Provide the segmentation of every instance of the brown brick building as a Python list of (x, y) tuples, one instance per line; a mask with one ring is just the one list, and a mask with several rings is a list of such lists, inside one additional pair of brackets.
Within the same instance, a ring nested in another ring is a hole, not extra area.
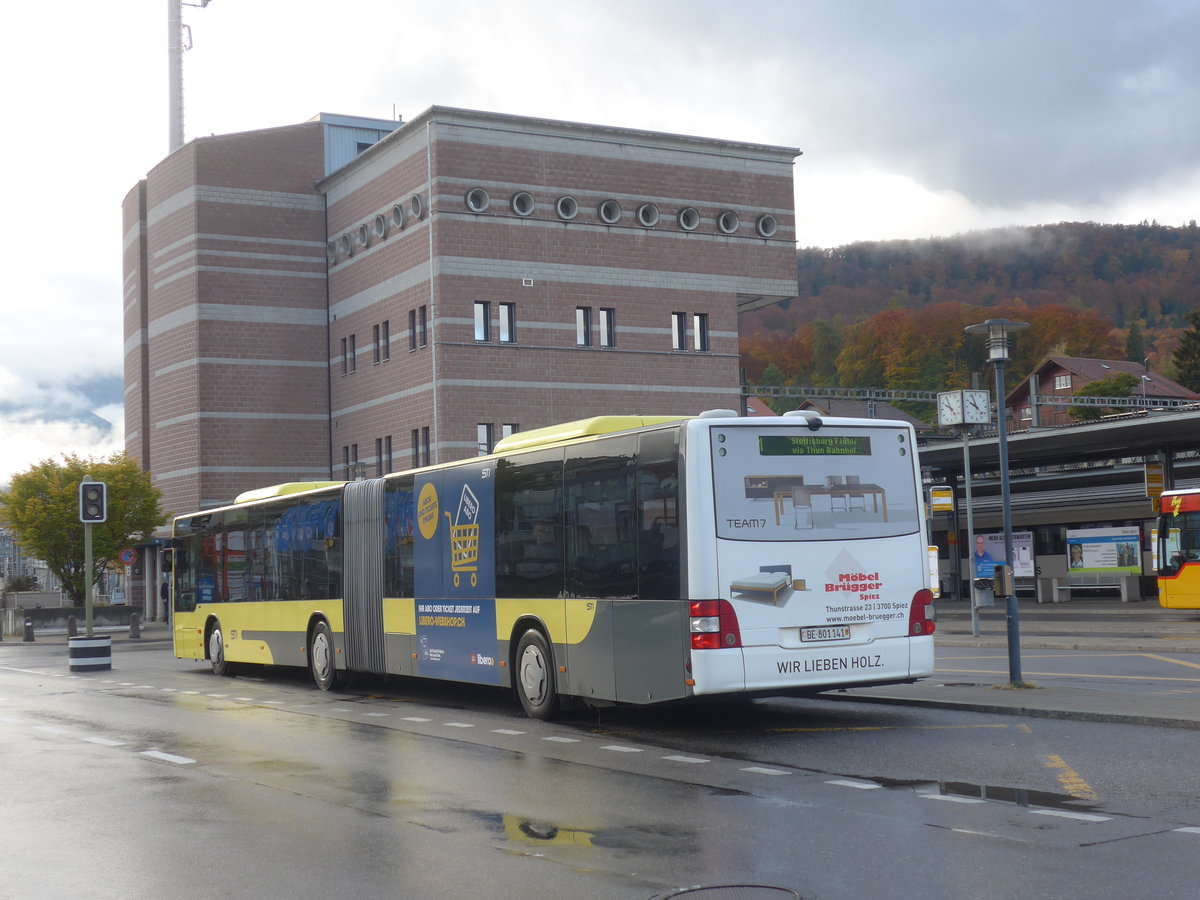
[(305, 124), (194, 140), (166, 159), (129, 193), (124, 204), (127, 450), (153, 473), (169, 512), (223, 504), (243, 490), (289, 480), (342, 479), (475, 455), (507, 432), (603, 413), (694, 413), (710, 407), (739, 407), (737, 311), (740, 304), (795, 294), (793, 168), (796, 149), (434, 107), (406, 124), (323, 115)]

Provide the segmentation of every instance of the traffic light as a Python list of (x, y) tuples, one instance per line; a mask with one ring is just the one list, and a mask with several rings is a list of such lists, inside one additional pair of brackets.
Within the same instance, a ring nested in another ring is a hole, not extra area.
[(106, 484), (101, 482), (82, 482), (79, 486), (79, 518), (82, 523), (102, 523), (106, 521), (107, 515), (107, 497)]

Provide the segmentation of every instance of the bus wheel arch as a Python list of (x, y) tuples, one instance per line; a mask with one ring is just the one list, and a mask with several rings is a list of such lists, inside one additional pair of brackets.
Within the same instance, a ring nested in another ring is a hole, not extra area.
[(338, 679), (336, 663), (336, 648), (332, 630), (324, 617), (315, 615), (309, 624), (306, 643), (310, 674), (317, 688), (326, 692), (336, 686)]
[(220, 622), (214, 615), (207, 619), (205, 630), (205, 658), (209, 660), (213, 673), (219, 676), (225, 676), (230, 674), (229, 664), (226, 658), (224, 635)]
[(552, 646), (541, 623), (529, 619), (518, 622), (514, 630), (515, 648), (512, 653), (513, 689), (520, 704), (528, 717), (544, 720), (551, 719), (559, 707), (559, 698), (557, 690), (557, 677)]

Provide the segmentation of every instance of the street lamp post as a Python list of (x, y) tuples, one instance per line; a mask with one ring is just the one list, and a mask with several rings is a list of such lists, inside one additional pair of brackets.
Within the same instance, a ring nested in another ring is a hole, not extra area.
[[(967, 326), (964, 330), (970, 334), (982, 334), (987, 336), (988, 358), (995, 370), (997, 427), (1005, 551), (1005, 565), (1012, 568), (1014, 560), (1010, 488), (1006, 429), (1005, 366), (1010, 360), (1008, 334), (1029, 327), (1028, 323), (999, 319), (989, 319), (983, 323)], [(1010, 681), (1014, 687), (1023, 687), (1020, 659), (1018, 610), (1015, 588), (1009, 587), (1006, 591), (1007, 640), (1009, 660)], [(1014, 582), (1010, 577), (1009, 586)]]

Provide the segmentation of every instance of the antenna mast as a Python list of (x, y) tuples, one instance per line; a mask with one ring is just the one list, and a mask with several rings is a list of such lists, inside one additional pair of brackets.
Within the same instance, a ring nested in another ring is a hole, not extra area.
[[(183, 103), (183, 51), (192, 47), (190, 28), (182, 23), (182, 12), (183, 0), (167, 0), (168, 34), (169, 120), (169, 153), (181, 148), (184, 142)], [(200, 0), (196, 3), (187, 3), (186, 5), (201, 8), (208, 6), (209, 0)]]

